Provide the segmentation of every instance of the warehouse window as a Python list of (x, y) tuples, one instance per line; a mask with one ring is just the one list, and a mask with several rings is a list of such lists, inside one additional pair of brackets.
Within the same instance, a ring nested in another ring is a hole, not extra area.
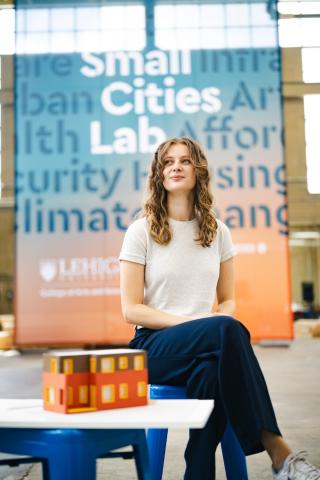
[(319, 21), (320, 13), (320, 1), (308, 1), (302, 2), (292, 1), (278, 2), (278, 11), (280, 15), (279, 24), (279, 40), (280, 46), (285, 48), (296, 47), (315, 47), (320, 46)]
[(142, 50), (145, 45), (145, 9), (143, 5), (122, 5), (120, 6), (82, 7), (68, 8), (52, 8), (18, 9), (16, 18), (17, 22), (16, 47), (17, 53), (72, 52), (120, 50)]
[(0, 9), (0, 54), (13, 54), (15, 50), (15, 37), (14, 33), (15, 25), (15, 20), (14, 9), (11, 7), (5, 7), (1, 6)]
[(319, 66), (320, 52), (320, 47), (315, 47), (311, 48), (302, 48), (302, 65), (303, 81), (306, 83), (320, 83), (320, 70)]
[(314, 194), (320, 194), (320, 137), (319, 133), (320, 117), (320, 94), (316, 95), (304, 95), (304, 102), (305, 124), (306, 157), (307, 167), (307, 184), (309, 193)]
[(221, 3), (177, 4), (162, 4), (155, 5), (155, 43), (157, 47), (164, 49), (182, 48), (195, 49), (212, 49), (262, 47), (273, 47), (277, 45), (277, 38), (276, 21), (268, 11), (266, 3)]
[[(145, 7), (143, 3), (131, 5), (121, 5), (38, 8), (18, 8), (15, 21), (14, 8), (0, 8), (0, 53), (8, 54), (17, 53), (51, 53), (84, 51), (141, 50), (146, 46), (146, 30)], [(197, 4), (183, 3), (172, 4), (159, 2), (155, 7), (155, 44), (162, 49), (181, 48), (225, 48), (270, 47), (277, 45), (277, 34), (275, 14), (268, 9), (268, 3), (201, 3)], [(320, 1), (299, 2), (295, 1), (283, 1), (278, 3), (279, 21), (279, 45), (284, 48), (297, 47), (313, 47), (320, 46), (319, 24)], [(14, 35), (16, 22), (16, 45)]]
[[(2, 111), (1, 98), (0, 99), (0, 201), (2, 197), (2, 123), (1, 119), (2, 115)], [(1, 83), (1, 54), (0, 56), (0, 93), (2, 88)]]
[[(13, 8), (0, 9), (0, 53), (8, 54), (17, 53), (66, 53), (90, 51), (135, 50), (142, 50), (146, 43), (145, 18), (145, 7), (141, 4), (130, 5), (87, 7), (21, 8), (16, 9), (16, 16)], [(16, 28), (16, 39), (14, 34)]]

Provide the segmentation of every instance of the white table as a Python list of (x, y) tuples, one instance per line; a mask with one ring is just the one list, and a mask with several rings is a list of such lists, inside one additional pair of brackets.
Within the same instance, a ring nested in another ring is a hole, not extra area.
[(150, 401), (149, 405), (141, 407), (135, 407), (76, 414), (60, 414), (43, 410), (41, 400), (0, 399), (0, 451), (34, 456), (46, 459), (44, 470), (44, 478), (52, 480), (94, 480), (96, 475), (96, 458), (102, 456), (115, 449), (129, 445), (133, 446), (138, 475), (140, 480), (151, 480), (151, 475), (146, 443), (145, 428), (203, 428), (213, 408), (214, 400), (164, 400)]
[(154, 401), (150, 400), (147, 406), (116, 409), (76, 414), (61, 414), (43, 410), (41, 399), (0, 399), (0, 428), (64, 428), (95, 429), (167, 428), (203, 428), (213, 408), (213, 400), (160, 400)]

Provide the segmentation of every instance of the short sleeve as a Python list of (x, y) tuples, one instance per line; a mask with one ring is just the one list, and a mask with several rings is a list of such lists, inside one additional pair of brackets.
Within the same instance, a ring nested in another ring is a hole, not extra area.
[(220, 239), (220, 263), (224, 262), (232, 257), (236, 255), (235, 249), (229, 228), (222, 222), (218, 220), (218, 226), (219, 224), (221, 238)]
[(143, 218), (136, 221), (130, 225), (125, 234), (121, 250), (119, 257), (119, 260), (125, 260), (145, 265), (146, 263), (147, 245), (147, 241), (146, 220)]

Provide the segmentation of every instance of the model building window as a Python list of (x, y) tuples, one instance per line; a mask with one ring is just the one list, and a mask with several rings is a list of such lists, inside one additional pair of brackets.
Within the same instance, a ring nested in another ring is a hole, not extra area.
[(79, 402), (83, 404), (87, 404), (88, 402), (88, 386), (86, 385), (81, 385), (79, 388)]
[(143, 370), (144, 368), (144, 359), (142, 355), (137, 355), (135, 356), (134, 357), (134, 370)]
[(101, 371), (105, 373), (108, 372), (114, 372), (115, 368), (115, 362), (114, 358), (110, 357), (105, 357), (101, 359)]
[(55, 396), (54, 387), (52, 387), (48, 386), (47, 388), (46, 386), (45, 394), (46, 402), (52, 404), (56, 403), (55, 402)]
[(121, 383), (119, 386), (119, 398), (122, 399), (127, 399), (128, 397), (128, 384), (126, 383)]
[(137, 383), (137, 395), (138, 397), (142, 397), (146, 396), (146, 392), (147, 388), (146, 382), (145, 382), (142, 381)]
[(63, 372), (66, 374), (72, 374), (73, 372), (73, 360), (71, 359), (64, 359), (63, 362)]
[(73, 387), (68, 386), (67, 395), (67, 402), (68, 406), (73, 405)]
[(91, 357), (90, 360), (90, 372), (92, 373), (96, 373), (96, 359), (95, 357)]
[(128, 369), (128, 357), (126, 356), (120, 356), (118, 360), (118, 366), (120, 370), (124, 370)]
[(51, 358), (50, 361), (50, 373), (57, 373), (58, 371), (58, 363), (56, 358)]
[(59, 392), (60, 400), (60, 404), (63, 405), (64, 403), (64, 393), (63, 389), (60, 389)]
[(111, 403), (115, 401), (115, 386), (113, 385), (104, 385), (103, 387), (102, 385), (101, 396), (102, 403)]

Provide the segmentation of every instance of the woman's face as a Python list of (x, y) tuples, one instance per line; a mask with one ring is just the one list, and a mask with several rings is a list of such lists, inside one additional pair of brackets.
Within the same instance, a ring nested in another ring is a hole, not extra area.
[(196, 175), (194, 166), (189, 153), (188, 147), (183, 144), (173, 144), (168, 150), (164, 158), (164, 166), (163, 173), (164, 179), (163, 184), (165, 189), (169, 192), (189, 192), (193, 190), (196, 184)]

